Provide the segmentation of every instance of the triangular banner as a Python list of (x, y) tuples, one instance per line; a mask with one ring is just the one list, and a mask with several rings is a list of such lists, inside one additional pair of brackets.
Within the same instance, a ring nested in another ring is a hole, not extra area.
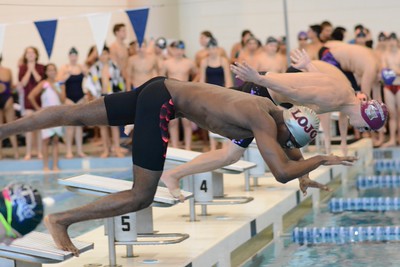
[(143, 9), (125, 10), (130, 20), (132, 26), (136, 35), (139, 46), (143, 43), (145, 31), (147, 23), (149, 8), (148, 8)]
[(2, 55), (3, 47), (4, 45), (6, 25), (4, 24), (0, 24), (0, 55)]
[(50, 59), (52, 52), (55, 36), (57, 25), (57, 20), (48, 20), (46, 21), (36, 21), (34, 22), (38, 30), (45, 47), (49, 60)]
[(101, 54), (104, 47), (107, 34), (111, 17), (111, 13), (103, 13), (101, 14), (96, 14), (88, 16), (88, 18), (97, 49), (99, 55)]

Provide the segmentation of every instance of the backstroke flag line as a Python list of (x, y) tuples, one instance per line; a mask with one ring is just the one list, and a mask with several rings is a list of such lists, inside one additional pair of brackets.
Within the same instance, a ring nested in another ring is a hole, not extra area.
[(44, 21), (35, 21), (34, 23), (39, 33), (45, 47), (49, 60), (50, 60), (53, 48), (57, 25), (57, 20), (48, 20)]
[(143, 8), (145, 9), (140, 9), (126, 10), (126, 12), (129, 18), (134, 31), (139, 45), (140, 46), (142, 45), (146, 28), (149, 10), (149, 8)]
[(101, 54), (104, 47), (107, 34), (111, 17), (111, 13), (101, 13), (103, 14), (99, 14), (89, 15), (88, 18), (97, 49), (99, 55)]

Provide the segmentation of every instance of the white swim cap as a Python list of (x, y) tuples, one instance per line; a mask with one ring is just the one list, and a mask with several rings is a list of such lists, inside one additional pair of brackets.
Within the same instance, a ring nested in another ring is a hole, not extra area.
[[(12, 228), (22, 235), (24, 235), (30, 232), (36, 228), (38, 224), (42, 221), (44, 212), (43, 207), (42, 199), (40, 194), (37, 189), (34, 188), (27, 184), (21, 183), (13, 183), (10, 184), (2, 190), (2, 196), (0, 196), (0, 209), (3, 215), (7, 216), (7, 212), (13, 211), (12, 212), (9, 219), (12, 219), (9, 222)], [(6, 210), (6, 201), (10, 202), (10, 206), (11, 210), (9, 211)]]
[(291, 108), (283, 111), (284, 122), (290, 132), (296, 141), (298, 145), (297, 147), (302, 147), (314, 140), (318, 132), (320, 120), (316, 114), (313, 110), (307, 107), (301, 106), (294, 106)]

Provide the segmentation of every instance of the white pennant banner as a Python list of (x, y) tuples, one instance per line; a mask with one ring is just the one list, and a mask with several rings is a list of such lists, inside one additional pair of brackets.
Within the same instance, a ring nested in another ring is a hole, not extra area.
[(4, 40), (6, 25), (4, 24), (0, 24), (0, 56), (2, 53), (4, 44)]
[(89, 15), (87, 20), (89, 20), (92, 32), (96, 45), (98, 52), (99, 56), (101, 54), (104, 47), (107, 34), (111, 17), (111, 13), (104, 13), (100, 14)]

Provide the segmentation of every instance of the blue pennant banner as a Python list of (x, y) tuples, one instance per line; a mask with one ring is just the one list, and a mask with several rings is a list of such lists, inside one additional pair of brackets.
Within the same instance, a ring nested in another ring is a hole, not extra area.
[(57, 20), (49, 20), (45, 21), (35, 21), (34, 23), (38, 30), (45, 47), (49, 59), (49, 61), (51, 56), (54, 42), (57, 25)]
[(142, 45), (144, 38), (145, 31), (147, 23), (149, 8), (148, 8), (143, 9), (125, 10), (129, 18), (137, 38), (137, 40), (140, 46)]

